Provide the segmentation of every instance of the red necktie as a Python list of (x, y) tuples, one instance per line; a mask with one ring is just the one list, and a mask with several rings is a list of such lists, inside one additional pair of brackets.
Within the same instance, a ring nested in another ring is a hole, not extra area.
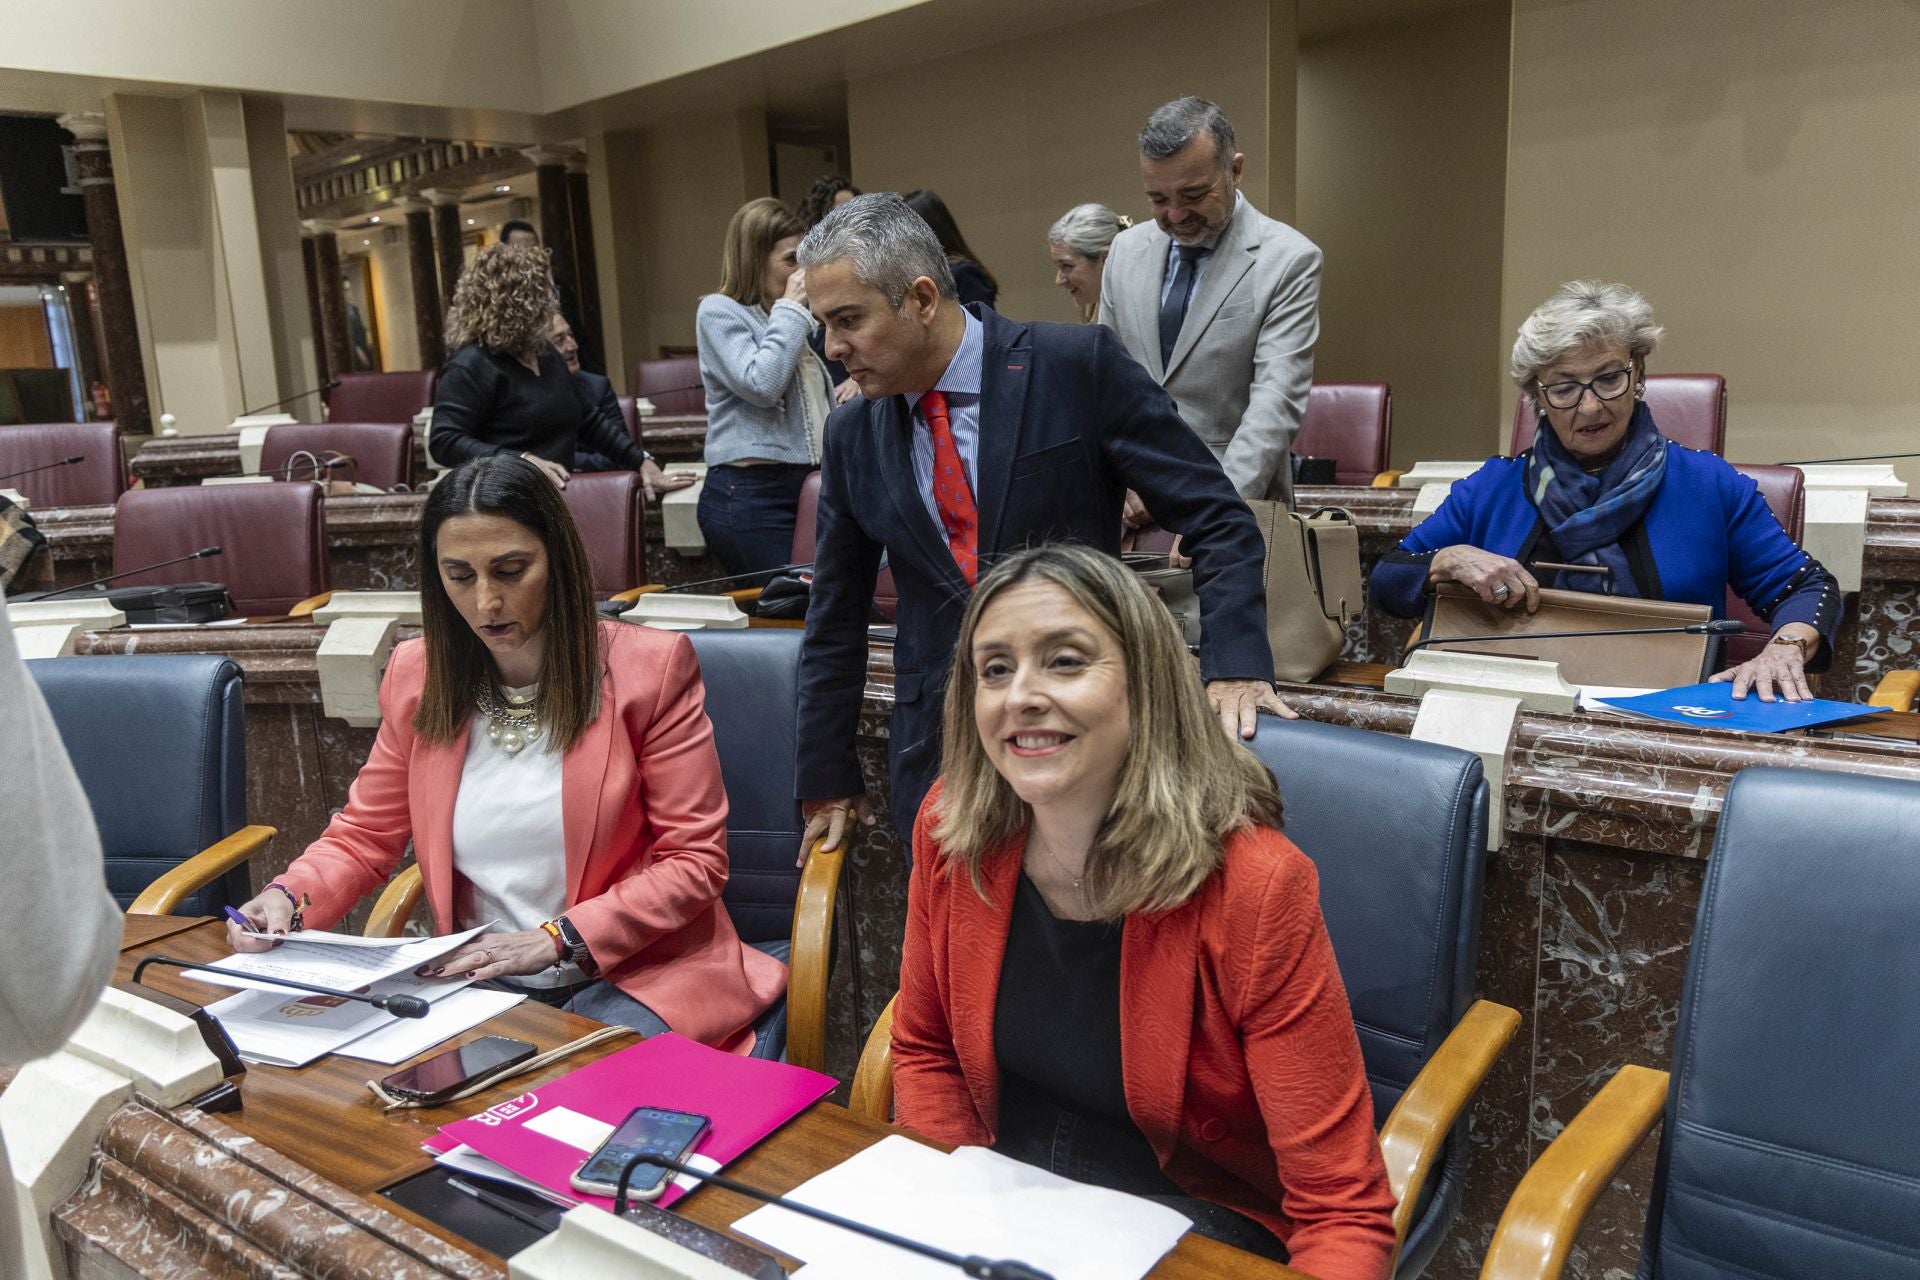
[(932, 479), (936, 508), (955, 562), (970, 586), (976, 584), (978, 563), (977, 509), (961, 456), (950, 425), (947, 400), (943, 392), (932, 389), (922, 396), (919, 407), (929, 426), (933, 445)]

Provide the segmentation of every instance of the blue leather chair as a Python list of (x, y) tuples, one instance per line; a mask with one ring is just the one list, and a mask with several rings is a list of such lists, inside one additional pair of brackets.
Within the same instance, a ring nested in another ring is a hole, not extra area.
[[(1519, 1021), (1517, 1012), (1474, 999), (1488, 816), (1488, 791), (1479, 757), (1459, 749), (1342, 726), (1262, 717), (1252, 748), (1277, 778), (1284, 806), (1283, 831), (1319, 870), (1321, 906), (1354, 1014), (1394, 1189), (1403, 1202), (1395, 1217), (1401, 1244), (1396, 1276), (1417, 1276), (1425, 1268), (1459, 1209), (1467, 1166), (1466, 1105)], [(1413, 1082), (1437, 1059), (1440, 1065), (1414, 1095)], [(1463, 1060), (1478, 1066), (1462, 1076), (1447, 1064)]]
[[(1316, 863), (1321, 905), (1353, 1010), (1392, 1188), (1401, 1202), (1393, 1218), (1400, 1247), (1395, 1276), (1415, 1277), (1425, 1268), (1458, 1210), (1466, 1167), (1466, 1112), (1472, 1096), (1521, 1020), (1516, 1011), (1472, 998), (1487, 834), (1488, 793), (1478, 756), (1461, 750), (1347, 727), (1263, 717), (1252, 747), (1277, 778), (1285, 808), (1283, 831)], [(874, 1120), (889, 1121), (892, 1107), (889, 1004), (870, 1034), (852, 1087), (851, 1110)]]
[(1639, 1268), (1642, 1280), (1702, 1280), (1712, 1277), (1848, 1280), (1920, 1275), (1920, 1097), (1913, 1083), (1920, 1058), (1920, 836), (1920, 783), (1808, 770), (1755, 768), (1738, 773), (1728, 790), (1696, 919), (1675, 1039), (1672, 1074), (1624, 1067), (1541, 1155), (1508, 1204), (1481, 1275), (1528, 1278), (1560, 1275), (1586, 1209), (1657, 1121), (1664, 1120)]
[[(835, 906), (846, 847), (827, 855), (816, 851), (803, 871), (794, 866), (804, 828), (792, 786), (798, 727), (798, 662), (803, 633), (793, 630), (697, 630), (688, 633), (698, 657), (728, 800), (729, 880), (722, 899), (741, 939), (789, 964), (788, 995), (759, 1022), (753, 1056), (785, 1060), (817, 1070), (824, 1069), (827, 990)], [(369, 936), (398, 936), (422, 894), (418, 868), (410, 865), (382, 892), (366, 931)]]
[(29, 663), (90, 803), (103, 848), (109, 889), (136, 913), (208, 915), (251, 898), (245, 863), (276, 834), (272, 827), (246, 825), (244, 717), (241, 670), (230, 659), (200, 654), (39, 659)]

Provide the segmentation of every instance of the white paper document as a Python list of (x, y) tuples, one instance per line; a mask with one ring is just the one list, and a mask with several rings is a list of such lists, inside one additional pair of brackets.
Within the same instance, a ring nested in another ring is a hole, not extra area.
[[(354, 992), (379, 981), (404, 974), (455, 949), (492, 926), (491, 922), (462, 933), (432, 938), (375, 939), (321, 932), (291, 934), (280, 940), (282, 945), (268, 952), (235, 953), (218, 962), (221, 968), (265, 979), (285, 979)], [(196, 969), (187, 971), (186, 977), (219, 986), (265, 989), (264, 984), (254, 984), (228, 974)]]
[(506, 1011), (527, 997), (519, 993), (464, 987), (448, 991), (446, 982), (441, 983), (442, 996), (429, 991), (419, 992), (431, 1001), (430, 1011), (424, 1019), (391, 1018), (387, 1023), (335, 1050), (341, 1056), (395, 1066)]
[(1604, 703), (1601, 699), (1634, 697), (1657, 691), (1645, 688), (1592, 685), (1578, 685), (1577, 704), (1579, 710), (1617, 715), (1629, 714)]
[[(965, 1256), (1018, 1260), (1063, 1280), (1135, 1280), (1146, 1275), (1190, 1227), (1189, 1220), (1171, 1208), (1137, 1197), (1072, 1181), (978, 1147), (962, 1147), (948, 1154), (896, 1134), (790, 1191), (788, 1198)], [(770, 1205), (737, 1220), (734, 1229), (806, 1263), (793, 1280), (859, 1280), (882, 1275), (899, 1280), (950, 1280), (953, 1268)]]
[[(440, 1001), (457, 999), (468, 985), (468, 980), (434, 980), (420, 978), (410, 972), (371, 984), (371, 995), (411, 994), (428, 999), (431, 1011), (426, 1019), (404, 1019), (362, 1002), (289, 990), (249, 989), (208, 1006), (243, 1058), (256, 1063), (297, 1068), (364, 1038), (381, 1035), (394, 1026), (412, 1030), (435, 1020)], [(456, 1025), (458, 1018), (442, 1019), (440, 1026), (451, 1026), (392, 1062), (397, 1063), (468, 1027)], [(420, 1035), (401, 1032), (405, 1043), (420, 1042)]]

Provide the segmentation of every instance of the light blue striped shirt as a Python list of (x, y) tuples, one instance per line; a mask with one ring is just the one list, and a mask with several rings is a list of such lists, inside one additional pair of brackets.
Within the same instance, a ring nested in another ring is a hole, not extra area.
[[(969, 489), (977, 496), (977, 466), (984, 351), (984, 329), (979, 319), (963, 310), (965, 324), (962, 339), (946, 370), (932, 389), (946, 394), (950, 427), (963, 464)], [(934, 449), (930, 427), (917, 409), (925, 392), (907, 395), (912, 424), (912, 456), (917, 489), (937, 531), (944, 535), (933, 490)]]

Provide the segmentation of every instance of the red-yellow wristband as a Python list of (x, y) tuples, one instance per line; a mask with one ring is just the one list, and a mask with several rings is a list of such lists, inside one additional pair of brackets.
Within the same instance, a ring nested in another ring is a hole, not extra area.
[(556, 954), (556, 963), (565, 959), (569, 949), (565, 940), (558, 926), (552, 921), (542, 922), (540, 928), (549, 934), (554, 943)]

